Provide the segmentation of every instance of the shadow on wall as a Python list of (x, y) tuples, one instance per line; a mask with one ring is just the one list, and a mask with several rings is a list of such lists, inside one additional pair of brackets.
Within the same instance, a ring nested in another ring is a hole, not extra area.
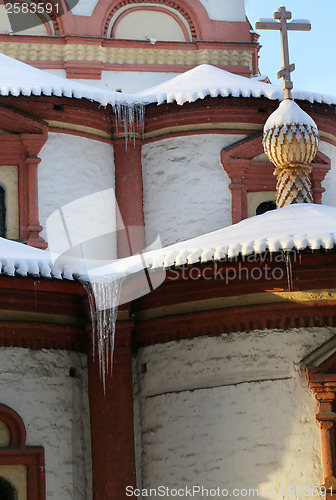
[(138, 409), (141, 423), (137, 430), (137, 441), (142, 443), (138, 455), (138, 477), (142, 474), (139, 488), (161, 490), (167, 498), (192, 496), (193, 498), (256, 497), (266, 500), (285, 497), (295, 493), (296, 497), (313, 496), (322, 484), (320, 429), (315, 417), (317, 408), (314, 396), (309, 391), (306, 377), (299, 360), (334, 334), (327, 328), (301, 328), (288, 330), (270, 330), (228, 334), (217, 337), (203, 337), (147, 347), (140, 350), (136, 360), (137, 380), (136, 384)]

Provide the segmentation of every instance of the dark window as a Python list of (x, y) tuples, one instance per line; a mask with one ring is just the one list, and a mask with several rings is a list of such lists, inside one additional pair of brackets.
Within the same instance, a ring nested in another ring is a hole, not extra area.
[(6, 237), (6, 195), (5, 190), (4, 188), (0, 186), (0, 237)]
[(3, 478), (0, 477), (0, 499), (3, 500), (17, 500), (17, 494), (16, 490), (8, 481)]
[(271, 201), (266, 201), (259, 204), (256, 210), (256, 215), (260, 215), (268, 211), (270, 211), (276, 209), (276, 201), (274, 200), (269, 200)]

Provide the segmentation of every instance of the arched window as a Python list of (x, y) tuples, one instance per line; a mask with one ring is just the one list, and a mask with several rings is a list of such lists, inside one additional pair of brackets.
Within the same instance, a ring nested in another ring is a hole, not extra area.
[(170, 0), (114, 0), (112, 7), (105, 21), (104, 32), (104, 36), (111, 38), (146, 40), (156, 39), (159, 41), (195, 41), (201, 38), (200, 26), (197, 25), (196, 21), (184, 7), (182, 2), (177, 2)]
[(44, 454), (43, 447), (32, 447), (26, 446), (26, 431), (23, 420), (15, 411), (4, 405), (0, 404), (0, 500), (18, 500), (21, 498), (28, 500), (45, 500)]
[(18, 497), (16, 488), (8, 481), (0, 476), (0, 499), (3, 500), (17, 500)]
[(111, 31), (111, 37), (118, 39), (142, 40), (146, 40), (154, 42), (158, 41), (181, 41), (179, 42), (189, 41), (191, 36), (181, 19), (174, 15), (170, 11), (166, 12), (162, 9), (156, 9), (152, 7), (152, 10), (146, 9), (134, 8), (126, 11), (120, 15)]
[(260, 215), (272, 210), (275, 210), (276, 208), (276, 201), (274, 200), (267, 200), (269, 201), (265, 201), (259, 204), (256, 210), (256, 215)]

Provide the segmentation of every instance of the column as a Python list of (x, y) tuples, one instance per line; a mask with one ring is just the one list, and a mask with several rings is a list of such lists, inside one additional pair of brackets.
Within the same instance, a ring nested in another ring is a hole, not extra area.
[(38, 195), (38, 166), (41, 160), (37, 156), (47, 139), (47, 134), (21, 134), (20, 138), (25, 148), (27, 155), (24, 161), (24, 168), (26, 172), (24, 189), (26, 193), (26, 198), (28, 202), (28, 207), (25, 214), (27, 219), (25, 220), (27, 243), (28, 245), (44, 249), (48, 246), (45, 241), (39, 234), (43, 228), (39, 222)]
[(126, 487), (131, 485), (134, 489), (136, 483), (135, 472), (135, 461), (133, 415), (132, 357), (131, 346), (131, 322), (117, 322), (113, 366), (113, 373), (106, 376), (106, 391), (104, 395), (103, 383), (99, 373), (99, 366), (97, 352), (94, 360), (91, 352), (88, 354), (89, 394), (91, 426), (92, 466), (93, 470), (93, 500), (124, 500), (126, 496)]
[(130, 139), (126, 147), (125, 138), (121, 138), (114, 141), (113, 145), (114, 149), (115, 171), (115, 190), (117, 205), (118, 257), (124, 257), (142, 251), (145, 247), (145, 232), (144, 223), (143, 200), (142, 168), (141, 161), (141, 147), (142, 141), (139, 139)]

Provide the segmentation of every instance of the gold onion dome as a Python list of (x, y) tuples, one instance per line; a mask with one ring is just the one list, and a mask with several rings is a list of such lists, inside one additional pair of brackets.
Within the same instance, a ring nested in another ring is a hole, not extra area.
[(294, 203), (313, 203), (310, 176), (311, 169), (310, 165), (316, 154), (319, 142), (319, 136), (317, 126), (310, 116), (306, 113), (291, 99), (287, 99), (280, 103), (276, 111), (272, 113), (266, 122), (264, 127), (263, 144), (265, 152), (270, 160), (276, 167), (274, 174), (278, 177), (277, 184), (277, 208)]

